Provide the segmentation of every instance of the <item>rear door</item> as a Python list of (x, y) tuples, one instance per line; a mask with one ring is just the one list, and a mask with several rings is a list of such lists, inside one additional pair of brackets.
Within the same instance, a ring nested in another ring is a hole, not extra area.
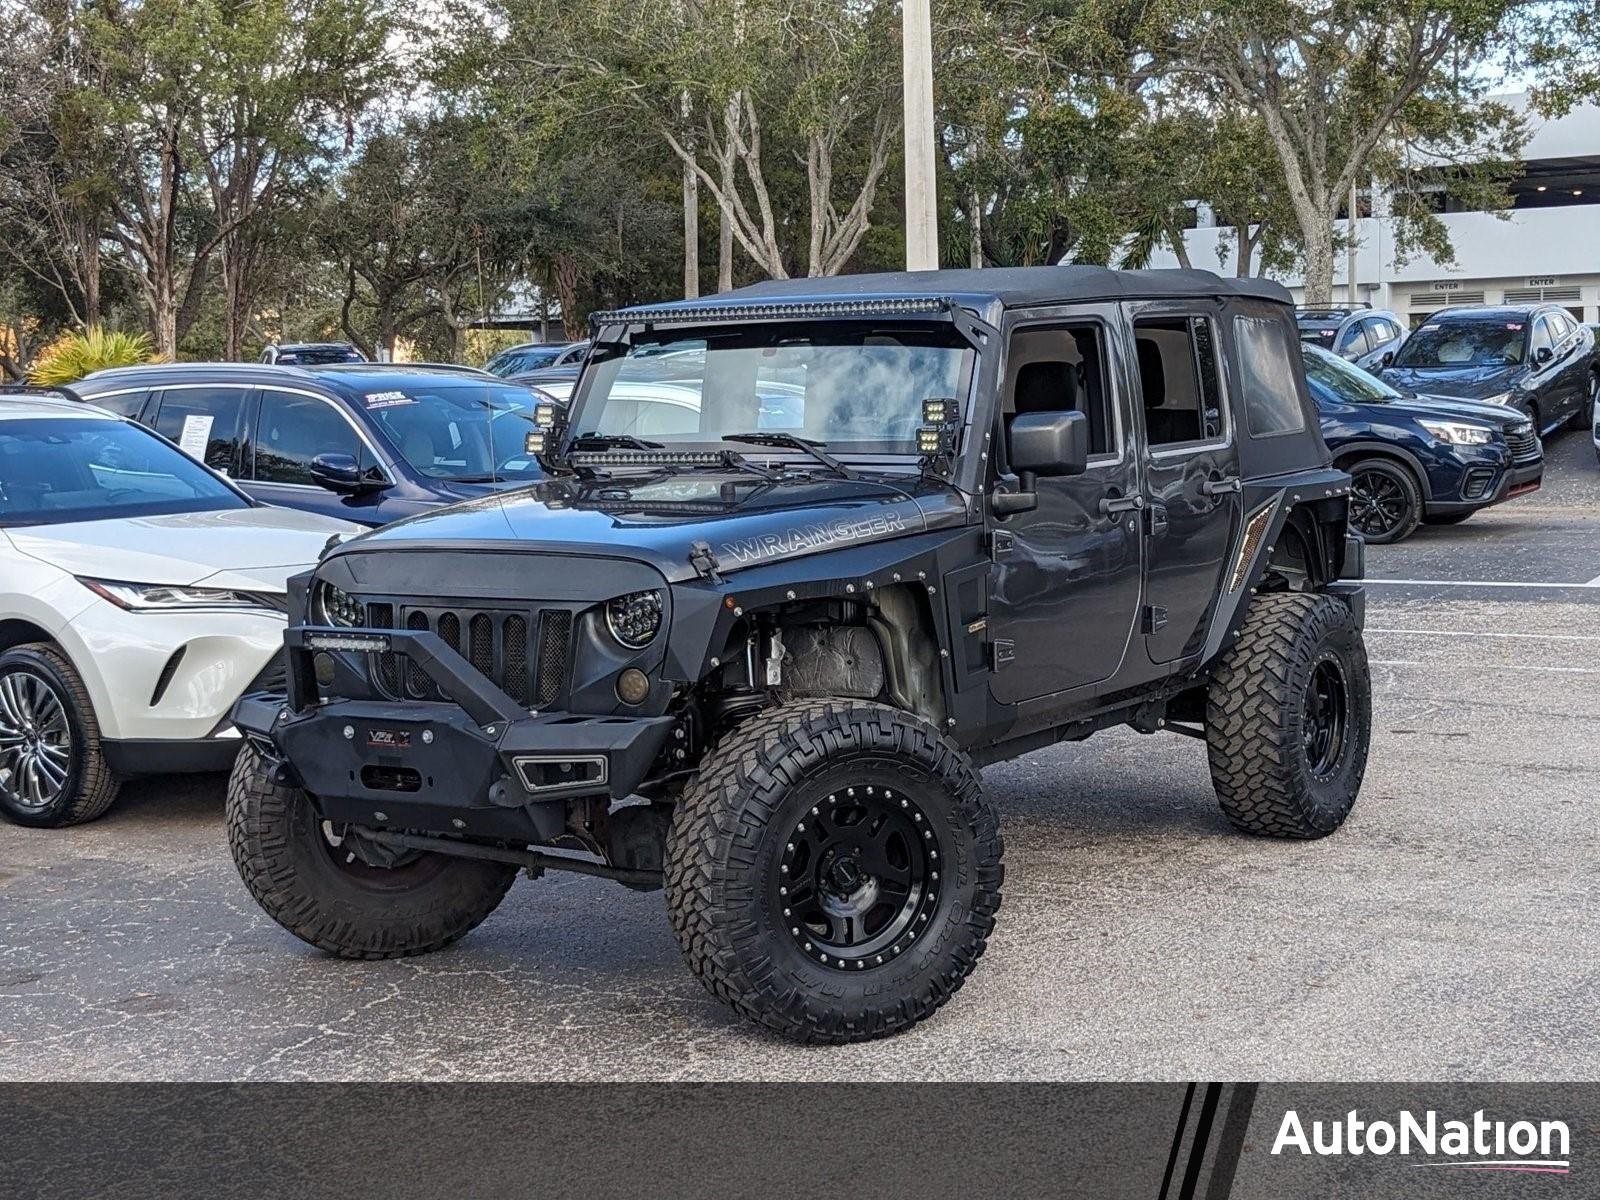
[(1153, 664), (1167, 664), (1198, 651), (1203, 644), (1240, 513), (1239, 456), (1228, 396), (1217, 305), (1197, 302), (1158, 302), (1128, 306), (1135, 340), (1135, 396), (1139, 399), (1145, 431), (1145, 529), (1147, 534), (1145, 593), (1140, 619), (1147, 655)]
[(243, 385), (169, 385), (162, 390), (147, 421), (155, 430), (213, 469), (235, 479), (240, 475), (240, 452), (246, 403), (250, 389)]

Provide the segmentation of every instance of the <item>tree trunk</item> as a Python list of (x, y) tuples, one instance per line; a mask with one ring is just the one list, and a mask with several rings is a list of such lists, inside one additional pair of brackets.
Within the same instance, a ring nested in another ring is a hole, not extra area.
[(1332, 303), (1333, 269), (1332, 222), (1325, 213), (1301, 219), (1305, 262), (1304, 287), (1304, 302), (1309, 305), (1325, 305)]
[(981, 268), (985, 266), (982, 240), (983, 234), (983, 207), (981, 197), (974, 187), (969, 193), (968, 218), (970, 242), (969, 251), (969, 265), (973, 268)]
[(557, 255), (553, 264), (553, 277), (554, 285), (561, 308), (561, 318), (564, 331), (569, 340), (581, 340), (585, 332), (584, 323), (578, 312), (579, 305), (577, 292), (580, 281), (579, 267), (573, 259), (565, 255)]
[(1254, 255), (1255, 241), (1250, 232), (1250, 225), (1246, 222), (1234, 226), (1237, 246), (1236, 253), (1236, 278), (1246, 278), (1251, 275)]

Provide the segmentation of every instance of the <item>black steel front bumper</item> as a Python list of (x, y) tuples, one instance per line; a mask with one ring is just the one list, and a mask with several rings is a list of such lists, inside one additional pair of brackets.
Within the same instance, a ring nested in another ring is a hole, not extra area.
[[(431, 632), (293, 627), (287, 631), (288, 695), (256, 694), (240, 699), (232, 717), (237, 728), (291, 781), (314, 796), (323, 817), (336, 823), (518, 840), (546, 840), (561, 831), (567, 799), (590, 796), (620, 799), (633, 793), (648, 776), (670, 734), (675, 718), (595, 716), (523, 709)], [(318, 686), (314, 656), (325, 655), (335, 664), (334, 678), (355, 659), (380, 649), (400, 655), (426, 673), (445, 699), (441, 702), (324, 698)]]

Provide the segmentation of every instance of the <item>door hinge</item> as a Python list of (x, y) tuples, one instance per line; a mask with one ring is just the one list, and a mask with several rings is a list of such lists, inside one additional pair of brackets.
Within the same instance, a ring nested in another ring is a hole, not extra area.
[(1148, 506), (1145, 511), (1147, 532), (1154, 537), (1164, 536), (1168, 529), (1168, 519), (1166, 505), (1156, 503)]
[(995, 530), (990, 536), (991, 557), (997, 558), (1015, 551), (1015, 536), (1010, 532)]
[(1146, 605), (1143, 611), (1142, 631), (1146, 634), (1153, 634), (1158, 632), (1166, 626), (1168, 618), (1168, 609), (1162, 606)]
[(990, 642), (990, 652), (992, 668), (997, 670), (1014, 662), (1014, 640), (997, 639)]

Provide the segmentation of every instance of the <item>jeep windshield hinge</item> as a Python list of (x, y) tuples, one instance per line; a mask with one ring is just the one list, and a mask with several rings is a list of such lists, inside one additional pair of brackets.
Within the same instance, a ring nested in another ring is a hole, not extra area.
[(690, 564), (700, 576), (719, 586), (723, 581), (720, 571), (720, 563), (708, 542), (702, 540), (692, 543), (689, 558)]

